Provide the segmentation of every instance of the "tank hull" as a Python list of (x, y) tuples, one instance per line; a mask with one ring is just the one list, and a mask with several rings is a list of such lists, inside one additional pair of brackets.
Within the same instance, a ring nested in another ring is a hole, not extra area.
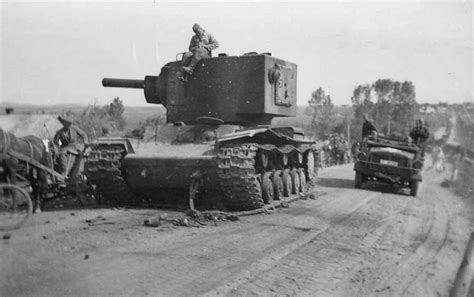
[(167, 109), (166, 125), (155, 124), (151, 136), (145, 132), (141, 137), (144, 142), (134, 145), (135, 152), (124, 154), (127, 150), (97, 145), (89, 172), (104, 197), (113, 199), (123, 194), (115, 188), (119, 180), (121, 192), (124, 185), (138, 197), (138, 201), (149, 200), (157, 201), (168, 198), (166, 190), (184, 190), (188, 193), (191, 209), (196, 194), (212, 191), (221, 192), (225, 206), (230, 210), (246, 210), (258, 208), (275, 200), (293, 195), (302, 195), (316, 176), (315, 160), (319, 159), (319, 149), (315, 147), (315, 141), (306, 139), (301, 128), (270, 126), (274, 117), (293, 117), (297, 115), (297, 65), (267, 54), (248, 53), (241, 56), (221, 55), (199, 61), (191, 74), (187, 75), (180, 61), (170, 62), (163, 66), (158, 76), (146, 76), (144, 80), (104, 79), (103, 86), (143, 89), (147, 103), (161, 104)]
[(216, 171), (217, 165), (215, 156), (183, 157), (178, 156), (172, 157), (168, 157), (152, 155), (129, 155), (124, 158), (122, 162), (127, 183), (133, 191), (139, 193), (142, 191), (150, 192), (151, 191), (158, 191), (164, 189), (178, 189), (187, 190), (191, 182), (191, 176), (196, 173), (202, 174), (203, 180), (202, 188), (207, 189), (217, 189), (219, 181)]
[[(315, 142), (305, 138), (302, 132), (295, 128), (287, 127), (261, 127), (240, 130), (233, 127), (220, 126), (214, 135), (220, 135), (215, 141), (203, 143), (163, 142), (150, 142), (144, 143), (136, 141), (132, 143), (133, 150), (122, 148), (116, 143), (109, 143), (104, 140), (98, 142), (93, 155), (98, 157), (96, 162), (89, 161), (89, 171), (92, 183), (97, 185), (105, 200), (114, 201), (128, 190), (133, 196), (127, 195), (127, 199), (132, 199), (138, 203), (145, 202), (155, 204), (175, 204), (186, 200), (194, 189), (199, 193), (212, 194), (203, 199), (198, 199), (198, 203), (205, 203), (214, 207), (209, 201), (222, 203), (229, 210), (248, 210), (261, 207), (275, 199), (280, 199), (305, 192), (314, 180), (317, 173), (319, 149), (315, 147)], [(177, 139), (190, 141), (208, 130), (201, 127), (161, 127), (160, 134), (150, 138), (162, 141), (172, 136)], [(230, 130), (236, 130), (231, 133), (220, 133)]]

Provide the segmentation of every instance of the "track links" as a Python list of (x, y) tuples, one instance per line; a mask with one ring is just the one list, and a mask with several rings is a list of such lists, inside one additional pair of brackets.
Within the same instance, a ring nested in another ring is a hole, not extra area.
[(238, 146), (224, 147), (219, 149), (217, 156), (217, 161), (218, 167), (217, 172), (221, 182), (221, 186), (226, 199), (226, 206), (231, 210), (250, 210), (262, 207), (264, 206), (260, 184), (257, 178), (255, 170), (255, 159), (258, 148), (256, 144), (243, 144)]
[[(217, 155), (217, 162), (218, 166), (217, 173), (221, 182), (221, 186), (225, 196), (226, 202), (226, 206), (231, 210), (239, 210), (239, 211), (256, 209), (264, 206), (264, 201), (262, 197), (261, 180), (261, 174), (256, 173), (255, 164), (255, 158), (259, 149), (266, 151), (277, 150), (281, 152), (290, 153), (296, 150), (300, 152), (305, 152), (312, 150), (315, 158), (319, 159), (319, 151), (312, 147), (308, 146), (297, 148), (293, 146), (286, 146), (278, 148), (272, 144), (261, 145), (253, 143), (248, 143), (244, 144), (230, 144), (223, 147), (219, 148)], [(312, 176), (308, 178), (304, 191), (307, 191), (314, 183), (315, 178), (317, 174), (317, 168), (318, 164), (314, 164), (314, 158), (312, 165), (314, 169)]]
[(126, 153), (125, 149), (120, 145), (103, 145), (99, 144), (91, 147), (92, 149), (85, 164), (85, 170), (88, 181), (95, 186), (95, 191), (99, 198), (100, 204), (106, 204), (117, 205), (126, 204), (128, 205), (137, 203), (137, 199), (128, 186), (122, 175), (121, 165), (121, 161)]

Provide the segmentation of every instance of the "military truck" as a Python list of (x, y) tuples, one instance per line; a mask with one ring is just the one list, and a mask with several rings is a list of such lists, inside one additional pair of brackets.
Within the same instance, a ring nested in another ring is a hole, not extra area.
[(355, 188), (361, 188), (363, 183), (371, 181), (376, 181), (410, 188), (410, 195), (415, 196), (417, 195), (419, 184), (422, 180), (422, 170), (424, 161), (422, 149), (414, 144), (409, 143), (407, 139), (375, 135), (368, 137), (366, 141), (361, 142), (361, 146), (358, 148), (356, 159), (354, 166), (355, 174)]

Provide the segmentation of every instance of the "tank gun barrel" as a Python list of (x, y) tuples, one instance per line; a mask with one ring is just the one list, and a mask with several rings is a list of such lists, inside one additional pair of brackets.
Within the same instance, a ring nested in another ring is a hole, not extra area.
[(144, 89), (145, 87), (145, 80), (124, 79), (110, 78), (103, 78), (102, 83), (103, 87), (114, 87), (125, 88)]
[(166, 108), (166, 103), (165, 84), (159, 81), (157, 76), (145, 76), (144, 80), (129, 79), (107, 78), (103, 78), (102, 85), (105, 87), (132, 88), (133, 89), (143, 89), (145, 97), (148, 103), (163, 104)]

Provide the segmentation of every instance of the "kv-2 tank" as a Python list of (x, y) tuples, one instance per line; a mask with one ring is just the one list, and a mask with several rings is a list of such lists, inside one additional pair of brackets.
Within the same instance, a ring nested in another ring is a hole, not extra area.
[(223, 197), (223, 204), (227, 210), (247, 210), (259, 208), (274, 200), (304, 193), (316, 176), (319, 150), (314, 140), (307, 139), (301, 128), (271, 126), (271, 120), (275, 117), (295, 117), (297, 112), (296, 100), (297, 90), (297, 65), (270, 55), (253, 53), (240, 56), (229, 56), (221, 54), (217, 57), (200, 60), (187, 82), (179, 80), (180, 61), (171, 62), (162, 67), (159, 76), (146, 76), (144, 80), (133, 80), (104, 78), (102, 84), (106, 87), (135, 88), (143, 89), (147, 103), (161, 104), (167, 109), (166, 118), (168, 123), (157, 127), (152, 141), (146, 141), (134, 146), (120, 139), (103, 138), (96, 141), (86, 165), (90, 182), (96, 185), (98, 192), (107, 199), (115, 199), (129, 190), (142, 199), (157, 201), (166, 199), (166, 190), (181, 190), (192, 195), (197, 191)]

